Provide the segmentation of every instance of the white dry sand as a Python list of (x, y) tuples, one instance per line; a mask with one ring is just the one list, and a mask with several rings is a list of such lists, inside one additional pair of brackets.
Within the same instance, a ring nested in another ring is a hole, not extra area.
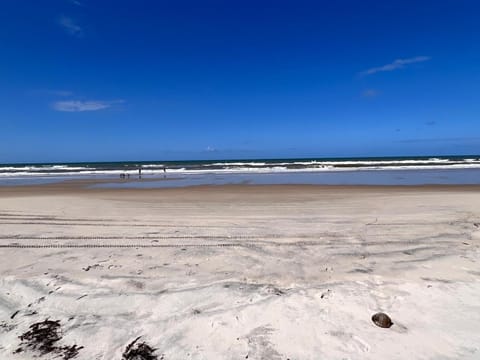
[[(83, 190), (81, 184), (0, 188), (0, 245), (113, 245), (105, 248), (10, 248), (0, 247), (0, 359), (52, 359), (61, 354), (49, 353), (41, 356), (18, 339), (34, 323), (47, 319), (60, 321), (62, 338), (57, 346), (83, 345), (75, 359), (121, 359), (126, 346), (138, 337), (156, 349), (157, 359), (288, 359), (292, 360), (347, 359), (480, 359), (480, 187), (330, 187), (308, 186), (230, 186), (145, 190)], [(389, 314), (395, 324), (389, 329), (376, 327), (370, 317), (379, 310)]]

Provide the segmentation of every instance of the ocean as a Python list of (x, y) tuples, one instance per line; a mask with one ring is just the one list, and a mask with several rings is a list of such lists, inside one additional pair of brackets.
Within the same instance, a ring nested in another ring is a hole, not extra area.
[(103, 184), (100, 186), (131, 187), (142, 187), (151, 186), (160, 187), (235, 183), (244, 184), (284, 184), (296, 183), (300, 184), (397, 185), (436, 184), (480, 184), (480, 156), (464, 156), (410, 157), (346, 158), (271, 159), (244, 160), (240, 159), (229, 160), (181, 161), (101, 162), (66, 163), (0, 164), (0, 185), (22, 185), (53, 182), (71, 179), (125, 179), (124, 183)]

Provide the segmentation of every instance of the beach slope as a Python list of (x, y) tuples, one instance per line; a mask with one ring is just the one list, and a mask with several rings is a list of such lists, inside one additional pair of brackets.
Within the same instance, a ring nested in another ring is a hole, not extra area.
[[(480, 187), (469, 186), (377, 187), (295, 186), (223, 186), (168, 189), (85, 189), (82, 183), (64, 183), (47, 185), (0, 188), (0, 359), (64, 358), (87, 359), (132, 359), (132, 349), (151, 353), (159, 359), (294, 359), (480, 359)], [(387, 329), (376, 326), (370, 319), (375, 312), (385, 312), (392, 318), (393, 326)]]

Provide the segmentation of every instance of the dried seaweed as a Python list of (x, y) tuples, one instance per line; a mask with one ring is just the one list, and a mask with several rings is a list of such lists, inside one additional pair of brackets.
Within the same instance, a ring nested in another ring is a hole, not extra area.
[(159, 359), (157, 355), (153, 354), (156, 350), (144, 342), (137, 342), (142, 337), (138, 337), (133, 341), (129, 344), (127, 346), (123, 354), (122, 359), (125, 360), (160, 360), (164, 359), (163, 355)]
[[(76, 357), (83, 346), (71, 345), (73, 346), (57, 346), (57, 342), (62, 339), (60, 320), (47, 320), (33, 324), (29, 328), (29, 330), (19, 337), (22, 343), (20, 344), (31, 350), (39, 352), (42, 356), (47, 354), (54, 353), (66, 360)], [(24, 351), (21, 345), (15, 352), (18, 353)]]

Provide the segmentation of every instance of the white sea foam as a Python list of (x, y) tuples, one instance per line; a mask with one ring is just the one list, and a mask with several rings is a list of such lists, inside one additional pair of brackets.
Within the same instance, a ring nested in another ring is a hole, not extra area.
[(219, 162), (211, 164), (205, 164), (204, 166), (248, 166), (265, 166), (268, 164), (264, 162), (230, 162), (226, 161), (228, 162)]
[(155, 168), (162, 167), (162, 168), (166, 166), (162, 164), (141, 164), (143, 165), (139, 166), (140, 167), (143, 169), (146, 168)]
[[(356, 160), (332, 161), (321, 161), (315, 160), (309, 161), (257, 162), (253, 161), (249, 162), (228, 161), (211, 163), (192, 163), (180, 168), (170, 167), (166, 164), (149, 164), (141, 165), (143, 175), (152, 175), (165, 174), (164, 167), (165, 165), (167, 174), (199, 174), (244, 173), (281, 173), (316, 172), (343, 171), (406, 170), (462, 169), (471, 169), (480, 168), (480, 158), (472, 158), (465, 159), (443, 159), (439, 158), (421, 159)], [(123, 168), (119, 167), (111, 169), (104, 167), (100, 164), (98, 168), (92, 166), (73, 166), (58, 164), (60, 165), (32, 165), (6, 166), (0, 167), (0, 178), (27, 177), (61, 177), (84, 176), (113, 176), (123, 174), (138, 175), (138, 166), (132, 166)]]
[(11, 171), (21, 171), (42, 172), (52, 170), (64, 170), (73, 171), (77, 170), (90, 169), (87, 167), (75, 167), (64, 165), (54, 165), (52, 166), (16, 166), (18, 167), (12, 166), (0, 167), (0, 172)]

